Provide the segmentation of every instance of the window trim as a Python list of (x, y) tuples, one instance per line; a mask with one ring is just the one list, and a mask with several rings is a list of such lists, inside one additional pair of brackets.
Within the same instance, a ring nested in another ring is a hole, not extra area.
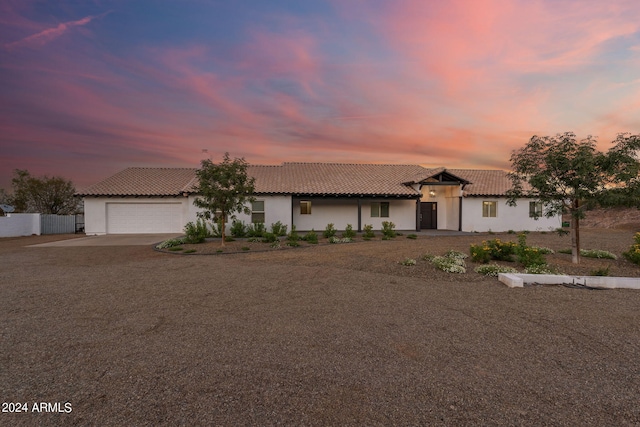
[(532, 218), (538, 218), (543, 216), (544, 211), (544, 207), (542, 202), (540, 201), (530, 201), (529, 204), (529, 217)]

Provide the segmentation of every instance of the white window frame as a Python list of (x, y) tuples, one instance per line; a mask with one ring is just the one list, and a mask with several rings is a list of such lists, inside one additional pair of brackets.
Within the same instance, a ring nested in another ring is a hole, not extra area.
[[(390, 202), (372, 202), (371, 205), (371, 217), (374, 218), (389, 218), (390, 216)], [(384, 211), (383, 206), (386, 206), (386, 216)]]
[(498, 205), (497, 201), (483, 201), (482, 204), (482, 217), (485, 218), (493, 218), (498, 216), (497, 213), (497, 205)]

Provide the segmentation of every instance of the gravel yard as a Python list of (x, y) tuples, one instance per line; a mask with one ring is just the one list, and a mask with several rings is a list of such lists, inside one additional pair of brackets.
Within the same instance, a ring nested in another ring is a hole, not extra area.
[[(535, 286), (513, 290), (474, 272), (471, 261), (466, 275), (444, 274), (422, 259), (423, 254), (441, 255), (450, 248), (468, 252), (470, 244), (493, 238), (516, 240), (515, 234), (462, 236), (405, 238), (258, 252), (253, 249), (215, 256), (217, 242), (207, 244), (212, 255), (180, 255), (158, 252), (147, 246), (82, 247), (25, 247), (62, 237), (52, 236), (0, 239), (0, 395), (5, 403), (28, 403), (28, 413), (0, 413), (0, 425), (468, 425), (640, 425), (640, 291), (620, 290), (599, 291)], [(548, 257), (549, 263), (570, 274), (583, 274), (608, 265), (612, 276), (639, 276), (640, 269), (620, 256), (633, 242), (633, 231), (585, 229), (582, 236), (583, 248), (610, 250), (619, 260), (584, 259), (580, 267), (571, 266), (570, 255), (556, 254)], [(531, 232), (527, 243), (556, 249), (569, 248), (570, 238)], [(34, 413), (35, 402), (70, 403), (71, 413)], [(418, 260), (411, 268), (398, 264), (407, 257)]]

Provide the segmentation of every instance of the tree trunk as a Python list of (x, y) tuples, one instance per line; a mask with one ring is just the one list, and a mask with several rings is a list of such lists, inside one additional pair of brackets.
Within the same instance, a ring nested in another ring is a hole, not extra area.
[(580, 248), (579, 225), (579, 201), (575, 200), (573, 203), (571, 227), (572, 254), (572, 263), (579, 264), (580, 260)]
[(226, 219), (225, 215), (222, 215), (221, 218), (221, 247), (224, 247), (225, 245), (225, 237)]

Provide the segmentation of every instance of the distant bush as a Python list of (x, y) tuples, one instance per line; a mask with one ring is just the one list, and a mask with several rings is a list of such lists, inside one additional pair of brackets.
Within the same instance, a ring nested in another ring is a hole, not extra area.
[(323, 236), (326, 238), (330, 238), (336, 235), (336, 230), (333, 223), (328, 223), (323, 233)]
[(183, 238), (171, 238), (173, 239), (169, 239), (162, 242), (157, 245), (156, 246), (157, 249), (164, 249), (173, 247), (181, 245), (185, 243), (185, 239)]
[(277, 236), (285, 236), (287, 233), (287, 225), (282, 224), (280, 220), (275, 223), (271, 224), (271, 231), (269, 231)]
[(295, 242), (297, 243), (300, 238), (299, 234), (297, 232), (295, 224), (293, 224), (291, 228), (291, 230), (287, 236), (287, 241), (291, 242)]
[(347, 225), (344, 232), (342, 233), (342, 237), (345, 238), (353, 239), (355, 238), (357, 233), (353, 230), (353, 228), (351, 224), (347, 224)]
[(417, 239), (417, 235), (415, 234), (409, 234), (405, 237), (408, 239), (412, 239), (413, 240)]
[(204, 242), (206, 238), (210, 236), (211, 234), (204, 220), (200, 218), (195, 222), (189, 222), (185, 225), (184, 229), (185, 235), (185, 243), (195, 244)]
[(382, 233), (384, 238), (389, 239), (396, 237), (395, 226), (396, 225), (392, 222), (388, 221), (383, 221), (382, 224)]
[(317, 244), (318, 242), (318, 236), (316, 232), (312, 229), (311, 231), (307, 232), (303, 238), (305, 241), (311, 244)]
[(263, 235), (266, 231), (265, 224), (263, 223), (254, 223), (250, 225), (249, 225), (246, 232), (246, 236), (251, 237), (262, 237)]
[(405, 260), (398, 262), (402, 265), (407, 266), (415, 266), (417, 263), (415, 259), (407, 258)]
[(245, 223), (241, 221), (234, 220), (232, 223), (230, 230), (231, 236), (240, 238), (245, 237), (246, 237), (247, 233), (247, 227)]
[(466, 273), (466, 264), (464, 259), (467, 255), (456, 251), (450, 251), (444, 256), (433, 256), (429, 257), (429, 261), (435, 266), (439, 269), (451, 273), (457, 273), (461, 274)]
[(365, 224), (363, 228), (363, 239), (368, 240), (369, 240), (375, 237), (375, 234), (373, 230), (373, 226), (369, 224)]
[(273, 243), (277, 241), (278, 241), (278, 236), (274, 233), (270, 232), (266, 232), (263, 234), (262, 241), (264, 243)]
[(341, 238), (339, 238), (335, 236), (334, 236), (330, 238), (329, 239), (329, 243), (335, 244), (336, 243), (350, 243), (354, 241), (352, 239), (347, 237)]

